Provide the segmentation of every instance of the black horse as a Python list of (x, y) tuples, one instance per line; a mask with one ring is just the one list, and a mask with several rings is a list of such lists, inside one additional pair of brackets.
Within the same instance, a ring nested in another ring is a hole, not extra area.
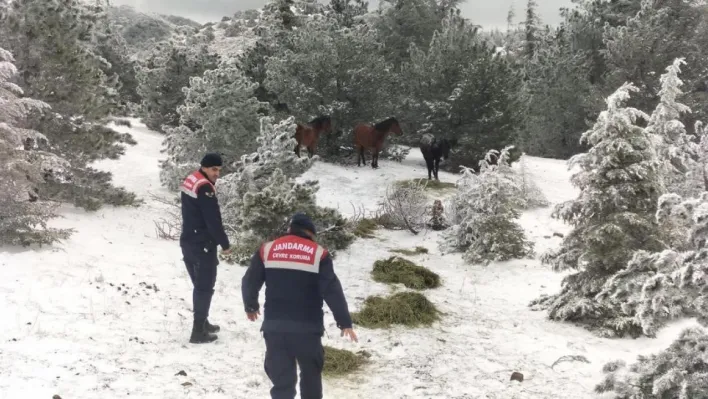
[(434, 176), (435, 180), (439, 180), (438, 175), (439, 165), (441, 158), (447, 160), (449, 157), (451, 147), (455, 144), (454, 140), (442, 139), (438, 139), (431, 134), (427, 133), (422, 136), (419, 145), (422, 154), (426, 162), (428, 173), (428, 178), (431, 179), (431, 171)]

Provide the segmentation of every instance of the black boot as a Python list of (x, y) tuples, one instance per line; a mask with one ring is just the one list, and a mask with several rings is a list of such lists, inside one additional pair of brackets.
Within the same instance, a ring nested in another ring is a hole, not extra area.
[(215, 333), (220, 331), (220, 327), (217, 325), (213, 325), (209, 323), (208, 318), (205, 323), (205, 330), (210, 333)]
[(193, 325), (193, 328), (189, 342), (192, 343), (209, 343), (218, 339), (217, 335), (211, 333), (206, 330), (206, 321), (201, 322), (195, 321)]

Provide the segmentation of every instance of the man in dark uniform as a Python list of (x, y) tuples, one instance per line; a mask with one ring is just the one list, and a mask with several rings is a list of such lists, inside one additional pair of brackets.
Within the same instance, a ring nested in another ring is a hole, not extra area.
[(221, 327), (209, 323), (208, 318), (211, 301), (214, 291), (218, 264), (217, 245), (220, 245), (224, 254), (230, 253), (230, 244), (223, 227), (219, 205), (216, 197), (215, 184), (220, 174), (222, 163), (221, 155), (214, 153), (210, 153), (205, 155), (201, 162), (201, 168), (187, 176), (181, 187), (182, 232), (180, 238), (180, 243), (186, 267), (193, 284), (193, 301), (194, 323), (189, 343), (203, 343), (212, 342), (218, 338), (214, 333), (219, 331)]
[(324, 363), (324, 354), (321, 338), (324, 332), (323, 313), (323, 299), (331, 310), (341, 334), (356, 342), (357, 338), (353, 330), (347, 303), (340, 283), (333, 269), (332, 260), (326, 249), (315, 242), (316, 229), (311, 220), (304, 214), (297, 214), (292, 217), (287, 235), (262, 245), (253, 256), (249, 267), (242, 279), (242, 294), (248, 320), (255, 321), (260, 313), (258, 298), (262, 284), (266, 284), (264, 321), (261, 328), (266, 343), (265, 370), (274, 386), (270, 391), (272, 399), (294, 399), (296, 394), (297, 374), (296, 363), (300, 368), (300, 393), (302, 399), (319, 399), (323, 398), (321, 374)]

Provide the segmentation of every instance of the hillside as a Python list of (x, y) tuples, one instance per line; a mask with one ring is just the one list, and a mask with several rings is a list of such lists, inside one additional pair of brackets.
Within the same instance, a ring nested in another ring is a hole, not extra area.
[[(159, 186), (158, 165), (162, 137), (132, 119), (133, 128), (112, 126), (118, 131), (130, 132), (138, 142), (121, 159), (101, 161), (96, 167), (113, 173), (115, 183), (137, 193), (146, 203), (136, 208), (106, 208), (93, 215), (66, 205), (55, 225), (74, 228), (77, 232), (63, 244), (38, 250), (0, 248), (0, 308), (5, 327), (0, 332), (0, 398), (48, 398), (56, 394), (66, 398), (126, 397), (153, 398), (178, 397), (233, 398), (266, 397), (270, 384), (263, 370), (264, 344), (257, 324), (246, 321), (240, 296), (241, 266), (220, 265), (211, 319), (223, 327), (215, 345), (194, 346), (187, 344), (191, 323), (191, 286), (176, 242), (157, 239), (153, 222), (167, 216), (171, 209), (153, 197), (170, 195)], [(325, 398), (590, 398), (605, 362), (619, 358), (631, 361), (638, 354), (665, 348), (687, 322), (664, 329), (658, 339), (617, 340), (601, 339), (579, 328), (545, 320), (545, 313), (529, 311), (528, 302), (540, 294), (557, 291), (561, 277), (533, 260), (519, 260), (482, 267), (465, 265), (458, 255), (441, 255), (436, 246), (437, 232), (413, 236), (407, 232), (380, 230), (374, 239), (359, 239), (347, 250), (339, 253), (334, 263), (352, 310), (358, 310), (366, 296), (390, 292), (387, 286), (370, 280), (371, 263), (391, 255), (390, 249), (424, 246), (430, 252), (411, 259), (442, 275), (442, 287), (425, 294), (445, 315), (432, 328), (377, 330), (358, 328), (360, 344), (351, 344), (341, 339), (327, 308), (325, 345), (371, 353), (371, 362), (354, 377), (325, 381)], [(398, 180), (423, 177), (426, 172), (417, 150), (401, 163), (382, 160), (380, 170), (318, 163), (303, 177), (320, 180), (319, 204), (339, 207), (347, 215), (360, 206), (373, 211), (385, 185)], [(536, 181), (551, 201), (558, 202), (574, 196), (564, 161), (525, 157), (527, 175)], [(540, 251), (560, 242), (552, 233), (567, 231), (567, 227), (550, 218), (550, 208), (524, 213), (522, 223)], [(575, 362), (549, 367), (564, 355), (583, 355), (590, 363)], [(523, 372), (524, 383), (509, 382), (511, 371)], [(455, 176), (441, 172), (441, 180), (454, 182)], [(175, 376), (183, 370), (187, 376)]]

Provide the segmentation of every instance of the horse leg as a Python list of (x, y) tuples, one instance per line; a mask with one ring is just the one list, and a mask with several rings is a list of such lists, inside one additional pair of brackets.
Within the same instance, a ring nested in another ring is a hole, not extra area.
[(364, 155), (364, 147), (360, 145), (359, 150), (358, 161), (357, 165), (361, 167), (361, 163), (363, 160), (363, 164), (366, 165), (366, 163)]
[(312, 146), (311, 146), (307, 147), (307, 149), (309, 158), (312, 158), (314, 154), (314, 150), (313, 150)]
[(436, 158), (434, 162), (434, 174), (435, 180), (439, 180), (438, 175), (440, 159), (438, 158)]
[(378, 169), (378, 161), (379, 151), (377, 148), (375, 151), (374, 149), (374, 153), (372, 156), (372, 168), (376, 169), (377, 167)]
[(300, 155), (300, 144), (296, 144), (295, 148), (294, 149), (295, 154), (298, 156), (299, 159)]
[(426, 166), (428, 173), (428, 178), (429, 180), (432, 178), (431, 175), (431, 171), (433, 167), (433, 165), (431, 161), (428, 156), (424, 156), (424, 161), (425, 159)]

